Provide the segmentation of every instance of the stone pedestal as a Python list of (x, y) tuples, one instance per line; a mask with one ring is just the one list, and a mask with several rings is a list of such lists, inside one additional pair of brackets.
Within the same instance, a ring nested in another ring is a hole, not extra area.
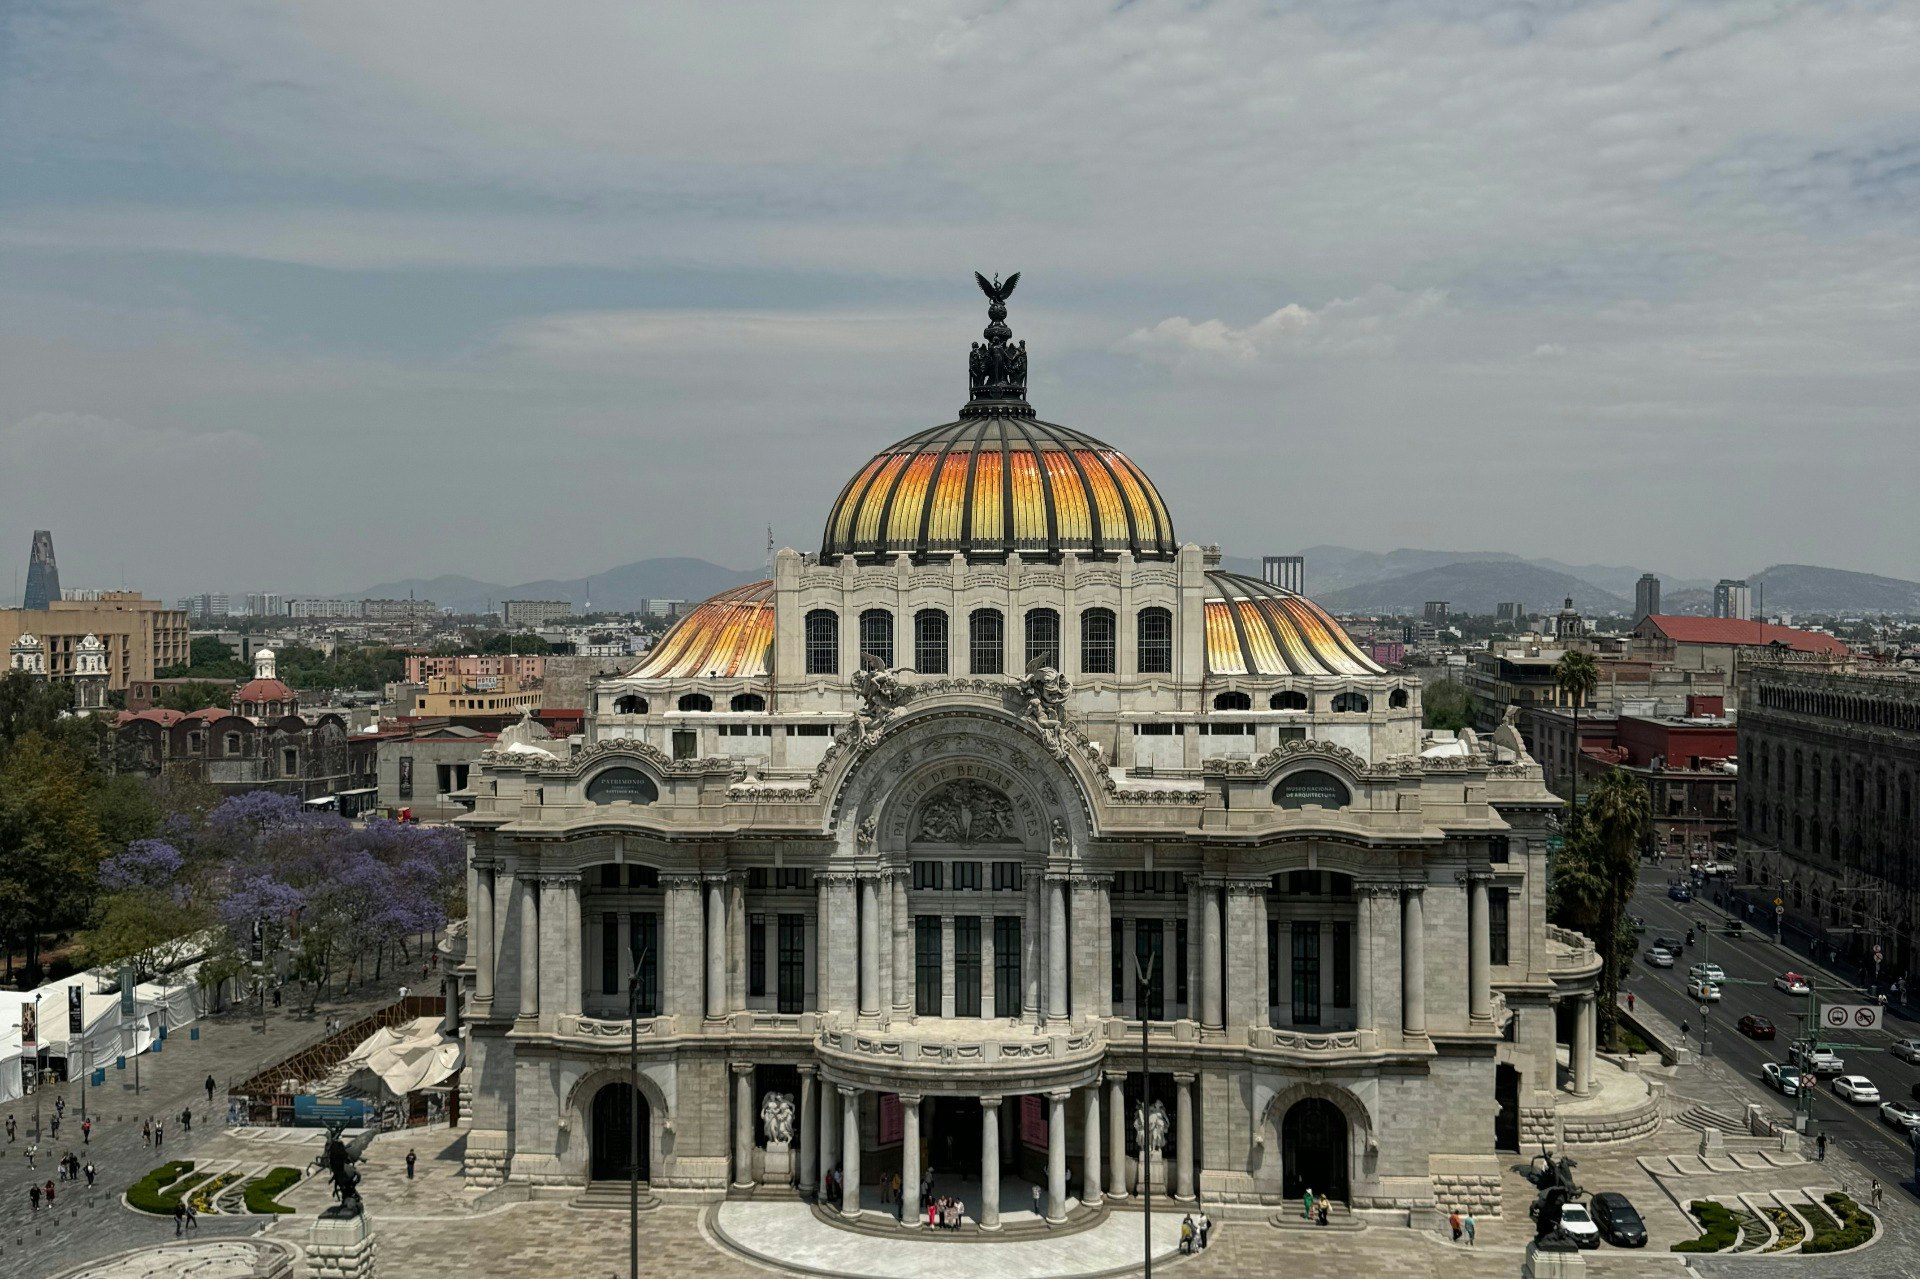
[(375, 1270), (374, 1224), (364, 1211), (348, 1215), (335, 1208), (322, 1213), (311, 1226), (306, 1247), (308, 1265), (307, 1272), (314, 1279), (371, 1279)]
[(769, 1141), (765, 1149), (763, 1165), (764, 1169), (763, 1180), (766, 1184), (779, 1186), (793, 1183), (794, 1164), (789, 1142), (777, 1142)]
[[(1165, 1198), (1171, 1195), (1173, 1189), (1168, 1180), (1171, 1169), (1163, 1151), (1154, 1151), (1151, 1157), (1150, 1165), (1152, 1192), (1157, 1198)], [(1149, 1161), (1136, 1158), (1133, 1162), (1133, 1174), (1132, 1193), (1137, 1195), (1145, 1192), (1142, 1180), (1142, 1172), (1149, 1169)]]
[(1578, 1251), (1558, 1251), (1542, 1250), (1535, 1240), (1527, 1245), (1522, 1272), (1523, 1279), (1585, 1279), (1585, 1255)]

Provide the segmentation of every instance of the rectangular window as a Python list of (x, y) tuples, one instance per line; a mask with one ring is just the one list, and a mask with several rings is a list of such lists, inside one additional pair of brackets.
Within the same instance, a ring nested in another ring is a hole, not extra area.
[(758, 891), (765, 890), (768, 886), (768, 867), (752, 867), (747, 870), (747, 888), (751, 891)]
[(1352, 924), (1346, 921), (1335, 921), (1332, 926), (1333, 962), (1333, 976), (1332, 1005), (1337, 1008), (1350, 1008), (1354, 1006), (1352, 987), (1353, 965)]
[(1058, 613), (1051, 609), (1037, 608), (1029, 611), (1025, 618), (1025, 664), (1028, 669), (1036, 664), (1060, 670), (1060, 619)]
[(1137, 639), (1137, 667), (1140, 674), (1171, 673), (1173, 668), (1173, 638), (1172, 617), (1169, 610), (1157, 606), (1141, 610), (1138, 616)]
[(994, 891), (1020, 891), (1023, 884), (1021, 863), (1003, 861), (993, 863), (992, 878), (992, 887)]
[(1135, 1015), (1140, 1019), (1154, 1021), (1165, 1020), (1166, 1014), (1164, 997), (1166, 969), (1164, 950), (1164, 922), (1158, 919), (1137, 919), (1135, 923), (1135, 961), (1141, 971), (1147, 974), (1147, 981), (1136, 988)]
[(1188, 920), (1180, 919), (1175, 921), (1175, 994), (1176, 1002), (1184, 1005), (1189, 1003), (1189, 980), (1188, 976), (1189, 956)]
[(959, 916), (954, 919), (954, 948), (955, 1016), (978, 1018), (981, 1014), (982, 972), (982, 935), (980, 918), (976, 916)]
[(1084, 610), (1081, 619), (1081, 669), (1083, 673), (1115, 673), (1117, 658), (1117, 630), (1115, 614), (1110, 610), (1102, 608)]
[(1125, 953), (1124, 931), (1124, 920), (1114, 917), (1110, 922), (1110, 992), (1112, 1003), (1116, 1010), (1121, 1009), (1125, 996), (1125, 968), (1128, 958)]
[(1505, 835), (1492, 837), (1489, 852), (1489, 861), (1495, 864), (1507, 864), (1510, 859), (1510, 837)]
[(1280, 920), (1269, 918), (1267, 922), (1267, 982), (1265, 1006), (1271, 1008), (1277, 1005), (1279, 1000), (1281, 964), (1280, 949), (1281, 925)]
[(912, 888), (921, 891), (937, 891), (943, 888), (943, 871), (944, 863), (937, 861), (915, 861), (912, 865)]
[(1018, 916), (1002, 916), (994, 918), (995, 1012), (998, 1017), (1016, 1017), (1023, 1011), (1022, 952), (1022, 919)]
[(981, 887), (981, 863), (976, 861), (957, 861), (952, 864), (952, 891), (979, 891)]
[(619, 914), (612, 912), (605, 912), (602, 921), (602, 993), (608, 995), (620, 994), (623, 975), (620, 971), (619, 953), (620, 933)]
[(672, 734), (672, 748), (673, 758), (677, 760), (691, 760), (697, 756), (697, 732), (690, 730), (675, 730)]
[(781, 867), (776, 870), (776, 886), (780, 889), (807, 889), (811, 886), (810, 869), (802, 867)]
[(777, 1011), (784, 1014), (803, 1012), (805, 1003), (805, 915), (798, 913), (783, 913), (778, 916), (778, 995)]
[(871, 655), (890, 668), (894, 665), (894, 644), (893, 615), (885, 609), (870, 609), (861, 613), (859, 620), (859, 637), (862, 656)]
[(657, 867), (628, 864), (627, 869), (627, 887), (631, 889), (655, 889), (659, 887), (658, 871)]
[(632, 915), (630, 949), (639, 970), (638, 995), (638, 1016), (643, 1017), (659, 1016), (660, 1011), (659, 984), (658, 977), (660, 965), (658, 915), (652, 912), (640, 912)]
[(1297, 1025), (1320, 1025), (1320, 932), (1318, 921), (1295, 921), (1292, 925), (1292, 1021)]
[(915, 959), (916, 1013), (921, 1016), (939, 1017), (941, 1013), (942, 947), (941, 920), (939, 916), (915, 916)]
[(915, 615), (915, 670), (921, 674), (946, 674), (948, 670), (948, 617), (945, 612), (935, 609), (925, 609)]
[(1509, 935), (1510, 915), (1510, 890), (1505, 887), (1489, 887), (1488, 892), (1488, 902), (1490, 941), (1490, 964), (1504, 966), (1510, 963)]
[(996, 609), (978, 609), (969, 616), (970, 669), (973, 674), (1002, 674), (1004, 669), (1004, 616)]
[(604, 888), (617, 889), (622, 885), (622, 867), (611, 862), (600, 866), (600, 887)]
[(757, 913), (748, 917), (749, 981), (749, 995), (758, 997), (766, 995), (766, 976), (767, 962), (765, 916)]
[(810, 674), (835, 674), (838, 669), (838, 615), (829, 610), (815, 610), (808, 613), (804, 619), (805, 641), (805, 673)]

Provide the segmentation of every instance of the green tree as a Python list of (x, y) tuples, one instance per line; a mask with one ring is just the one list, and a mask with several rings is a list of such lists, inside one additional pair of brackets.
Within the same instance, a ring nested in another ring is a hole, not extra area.
[(145, 778), (131, 774), (101, 775), (87, 793), (87, 805), (94, 818), (104, 845), (118, 847), (137, 839), (149, 838), (157, 832), (166, 813), (159, 789)]
[(211, 707), (227, 707), (231, 701), (229, 685), (196, 679), (188, 683), (169, 685), (162, 690), (156, 704), (159, 708), (183, 712), (189, 712)]
[(80, 935), (83, 958), (91, 966), (112, 966), (131, 961), (138, 980), (149, 980), (189, 958), (198, 945), (198, 935), (210, 922), (201, 911), (182, 903), (168, 889), (160, 887), (136, 887), (109, 894), (100, 904), (98, 924)]
[(234, 656), (233, 651), (224, 642), (213, 636), (202, 636), (191, 639), (189, 661), (186, 665), (175, 665), (155, 670), (156, 678), (238, 679), (247, 677), (251, 672), (247, 665)]
[(1469, 690), (1456, 680), (1440, 679), (1425, 686), (1422, 696), (1425, 726), (1432, 728), (1457, 731), (1475, 726), (1476, 718), (1474, 703)]
[(0, 677), (0, 756), (7, 754), (18, 740), (31, 733), (49, 737), (57, 735), (62, 715), (71, 708), (72, 692), (68, 685), (18, 672), (9, 672)]
[(16, 741), (0, 770), (0, 933), (25, 939), (29, 980), (39, 980), (41, 934), (74, 926), (83, 919), (94, 889), (95, 871), (105, 848), (82, 783), (88, 765), (59, 743), (32, 732)]
[(1652, 818), (1646, 788), (1628, 772), (1615, 767), (1603, 775), (1592, 790), (1585, 818), (1576, 824), (1555, 864), (1552, 911), (1557, 922), (1592, 938), (1603, 961), (1602, 988), (1598, 1004), (1600, 1040), (1610, 1043), (1614, 1040), (1617, 1017), (1616, 1000), (1622, 975), (1634, 957), (1634, 938), (1627, 924), (1627, 907), (1637, 887), (1638, 855)]
[(1555, 668), (1555, 677), (1558, 688), (1573, 710), (1573, 746), (1570, 770), (1572, 820), (1577, 823), (1579, 819), (1578, 776), (1581, 758), (1580, 709), (1590, 701), (1598, 685), (1597, 666), (1591, 653), (1570, 648), (1559, 660)]
[(481, 645), (479, 651), (484, 654), (497, 655), (509, 654), (526, 655), (542, 655), (551, 653), (553, 649), (549, 643), (534, 635), (512, 632), (498, 632), (487, 638)]

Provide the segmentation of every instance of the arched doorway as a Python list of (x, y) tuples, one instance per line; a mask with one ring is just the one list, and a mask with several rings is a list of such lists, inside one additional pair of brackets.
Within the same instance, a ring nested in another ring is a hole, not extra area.
[(638, 1154), (638, 1179), (647, 1182), (650, 1172), (650, 1109), (646, 1100), (631, 1083), (613, 1082), (605, 1085), (595, 1094), (591, 1108), (591, 1181), (628, 1181), (632, 1175), (633, 1137), (637, 1125), (639, 1135)]
[(1345, 1114), (1330, 1100), (1308, 1096), (1288, 1109), (1282, 1124), (1283, 1193), (1288, 1199), (1299, 1198), (1309, 1187), (1318, 1195), (1344, 1202), (1349, 1199), (1348, 1160), (1348, 1124)]

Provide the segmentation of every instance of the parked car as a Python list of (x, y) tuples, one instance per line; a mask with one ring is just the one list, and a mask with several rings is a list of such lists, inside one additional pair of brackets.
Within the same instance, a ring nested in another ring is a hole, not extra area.
[(1877, 1088), (1868, 1077), (1861, 1075), (1841, 1075), (1832, 1080), (1832, 1088), (1835, 1094), (1855, 1104), (1878, 1104), (1881, 1100), (1880, 1094)]
[(1789, 1058), (1807, 1073), (1813, 1075), (1837, 1075), (1845, 1073), (1843, 1059), (1831, 1050), (1803, 1041), (1797, 1041), (1790, 1047)]
[(1920, 1128), (1920, 1106), (1900, 1101), (1887, 1101), (1880, 1106), (1880, 1117), (1888, 1126), (1910, 1132)]
[(1726, 979), (1724, 971), (1718, 964), (1710, 963), (1699, 963), (1692, 966), (1689, 971), (1692, 977), (1716, 984), (1723, 983)]
[(1684, 884), (1675, 884), (1668, 887), (1667, 895), (1673, 901), (1683, 903), (1690, 902), (1693, 898), (1692, 889)]
[(1805, 995), (1810, 991), (1806, 978), (1797, 972), (1789, 971), (1774, 977), (1773, 984), (1775, 988), (1791, 995)]
[(1776, 1035), (1776, 1028), (1769, 1018), (1753, 1014), (1742, 1015), (1737, 1024), (1738, 1031), (1750, 1038), (1772, 1040)]
[(1912, 1063), (1920, 1061), (1920, 1038), (1906, 1038), (1893, 1041), (1889, 1046), (1890, 1053), (1900, 1060)]
[(1761, 1069), (1761, 1076), (1764, 1083), (1787, 1096), (1796, 1096), (1799, 1090), (1802, 1078), (1802, 1071), (1797, 1065), (1777, 1062), (1766, 1062)]
[(1645, 959), (1652, 966), (1660, 968), (1671, 968), (1675, 966), (1675, 959), (1673, 954), (1663, 947), (1655, 946), (1646, 951)]
[(1606, 1192), (1592, 1196), (1588, 1206), (1589, 1212), (1602, 1238), (1615, 1246), (1630, 1247), (1645, 1247), (1647, 1236), (1644, 1221), (1625, 1195), (1615, 1192)]
[(1722, 999), (1718, 984), (1703, 978), (1695, 977), (1688, 980), (1687, 989), (1690, 996), (1707, 1003), (1717, 1003)]
[(1567, 1202), (1562, 1208), (1560, 1227), (1583, 1249), (1597, 1249), (1601, 1239), (1600, 1231), (1588, 1211), (1586, 1205), (1576, 1202)]

